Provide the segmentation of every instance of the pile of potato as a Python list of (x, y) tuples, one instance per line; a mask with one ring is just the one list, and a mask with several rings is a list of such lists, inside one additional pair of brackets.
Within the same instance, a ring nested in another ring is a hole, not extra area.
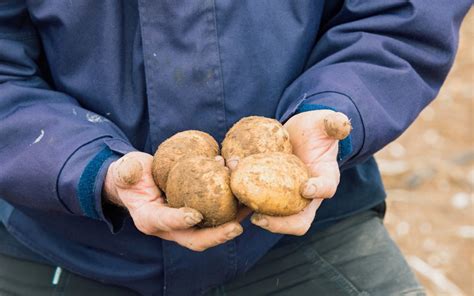
[[(222, 144), (222, 156), (219, 157), (219, 145), (210, 135), (200, 131), (191, 130), (178, 133), (163, 142), (158, 148), (154, 156), (153, 175), (155, 182), (161, 190), (165, 192), (168, 204), (172, 207), (191, 207), (200, 212), (204, 218), (199, 226), (204, 227), (216, 226), (235, 219), (239, 202), (259, 213), (276, 216), (284, 216), (298, 213), (311, 202), (300, 195), (300, 187), (309, 177), (306, 166), (292, 152), (292, 147), (288, 133), (278, 121), (264, 117), (252, 116), (241, 119), (229, 130)], [(222, 158), (227, 162), (227, 168)]]

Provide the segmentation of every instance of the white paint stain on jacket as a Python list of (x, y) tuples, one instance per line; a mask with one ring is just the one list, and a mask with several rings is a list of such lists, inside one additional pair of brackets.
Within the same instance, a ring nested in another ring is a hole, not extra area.
[(99, 115), (94, 113), (88, 112), (86, 114), (86, 117), (89, 122), (96, 123), (100, 123), (108, 120)]
[(40, 130), (40, 135), (36, 138), (32, 144), (30, 144), (30, 146), (34, 144), (36, 144), (40, 142), (43, 138), (45, 133), (43, 129)]

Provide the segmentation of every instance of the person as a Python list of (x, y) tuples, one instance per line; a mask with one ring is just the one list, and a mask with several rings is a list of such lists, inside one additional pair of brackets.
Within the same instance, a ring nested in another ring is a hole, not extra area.
[[(273, 293), (284, 295), (424, 295), (421, 287), (382, 224), (385, 194), (373, 154), (400, 135), (437, 93), (454, 60), (460, 24), (472, 1), (341, 1), (32, 1), (6, 0), (0, 6), (0, 221), (0, 290), (3, 295), (137, 295), (261, 295)], [(294, 153), (306, 163), (311, 173), (302, 193), (313, 201), (302, 213), (287, 217), (270, 217), (241, 211), (240, 219), (215, 228), (201, 229), (194, 226), (201, 220), (198, 213), (166, 207), (165, 197), (151, 180), (152, 154), (160, 143), (177, 132), (190, 129), (206, 131), (220, 142), (233, 123), (248, 115), (270, 116), (285, 124), (294, 145)], [(325, 135), (320, 126), (325, 115), (335, 113), (350, 118), (353, 129), (349, 139), (340, 142)], [(117, 177), (117, 159), (133, 158), (141, 163), (145, 173), (136, 185), (126, 186)]]

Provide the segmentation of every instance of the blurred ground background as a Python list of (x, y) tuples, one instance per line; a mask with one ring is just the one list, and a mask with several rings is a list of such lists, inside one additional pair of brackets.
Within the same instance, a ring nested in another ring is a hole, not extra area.
[(376, 155), (388, 192), (386, 224), (393, 238), (397, 241), (411, 266), (416, 272), (418, 278), (427, 289), (428, 295), (474, 295), (474, 118), (474, 13), (471, 9), (462, 27), (459, 49), (454, 66), (451, 71), (436, 100), (426, 108), (413, 125), (398, 139)]

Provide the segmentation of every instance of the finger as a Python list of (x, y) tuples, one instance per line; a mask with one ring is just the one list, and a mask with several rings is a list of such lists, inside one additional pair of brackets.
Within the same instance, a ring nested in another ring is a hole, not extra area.
[(301, 185), (300, 192), (303, 197), (309, 199), (317, 199), (315, 198), (322, 199), (331, 198), (336, 193), (338, 182), (333, 178), (325, 176), (321, 176), (315, 177), (309, 179)]
[(309, 229), (315, 217), (316, 212), (320, 205), (322, 201), (321, 199), (315, 199), (301, 212), (297, 214), (289, 216), (283, 217), (275, 217), (259, 214), (254, 214), (251, 218), (252, 223), (269, 231), (274, 233), (287, 234), (301, 236), (305, 234)]
[(142, 164), (138, 160), (131, 157), (123, 157), (117, 161), (115, 171), (116, 180), (118, 184), (122, 187), (129, 187), (136, 184), (142, 178), (143, 170)]
[(226, 160), (226, 164), (227, 166), (231, 171), (231, 172), (235, 170), (240, 160), (240, 158), (235, 156), (233, 156)]
[(311, 199), (318, 198), (331, 198), (336, 192), (340, 179), (340, 172), (338, 164), (336, 160), (332, 160), (330, 161), (325, 161), (313, 163), (309, 164), (309, 168), (310, 174), (312, 178), (308, 179), (300, 188), (300, 192), (303, 197)]
[(131, 213), (132, 217), (137, 228), (142, 232), (149, 235), (154, 235), (159, 232), (181, 230), (190, 228), (201, 222), (203, 218), (202, 214), (194, 209), (185, 207), (176, 209), (164, 205), (158, 202), (154, 203), (149, 203), (144, 205)]
[(213, 158), (223, 166), (225, 166), (225, 161), (223, 157), (219, 155), (217, 156), (216, 156)]
[(240, 235), (244, 231), (241, 225), (235, 222), (230, 222), (214, 228), (194, 229), (184, 230), (172, 232), (164, 233), (160, 236), (161, 238), (174, 241), (182, 246), (195, 251), (201, 252), (207, 249), (224, 243)]
[(334, 139), (341, 140), (347, 137), (351, 131), (352, 127), (350, 121), (346, 115), (340, 112), (334, 112), (325, 116), (323, 120), (324, 124), (324, 128), (326, 133), (329, 137)]

